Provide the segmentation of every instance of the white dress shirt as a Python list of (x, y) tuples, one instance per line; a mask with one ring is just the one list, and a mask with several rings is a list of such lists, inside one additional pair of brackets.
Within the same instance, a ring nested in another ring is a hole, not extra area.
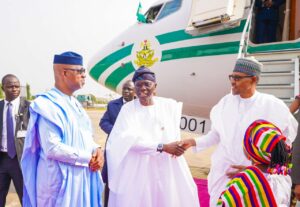
[[(0, 151), (5, 152), (7, 152), (7, 127), (6, 118), (8, 107), (8, 103), (10, 103), (6, 100), (4, 100), (3, 115), (2, 138), (1, 142)], [(18, 113), (18, 112), (20, 104), (20, 97), (19, 97), (12, 101), (11, 102), (13, 109), (13, 114), (15, 118)], [(16, 119), (13, 119), (14, 130), (15, 132), (16, 120)]]

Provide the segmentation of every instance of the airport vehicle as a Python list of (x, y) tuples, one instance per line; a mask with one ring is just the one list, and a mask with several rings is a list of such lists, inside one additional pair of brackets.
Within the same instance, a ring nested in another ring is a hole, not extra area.
[(101, 84), (110, 89), (120, 93), (122, 84), (126, 80), (131, 78), (135, 70), (142, 65), (147, 66), (156, 73), (158, 82), (157, 95), (173, 98), (184, 103), (181, 129), (199, 133), (205, 133), (210, 129), (209, 113), (213, 105), (217, 103), (220, 98), (230, 91), (230, 83), (227, 77), (232, 71), (236, 59), (241, 56), (254, 56), (265, 65), (257, 90), (273, 94), (283, 100), (288, 104), (292, 101), (295, 95), (299, 93), (299, 80), (300, 30), (297, 16), (300, 12), (298, 2), (291, 0), (287, 0), (286, 5), (282, 5), (280, 20), (278, 25), (285, 28), (278, 28), (278, 39), (284, 38), (285, 40), (271, 43), (255, 44), (255, 15), (254, 2), (249, 0), (160, 0), (150, 7), (145, 14), (145, 23), (138, 22), (130, 27), (97, 53), (90, 63), (89, 68), (89, 75)]

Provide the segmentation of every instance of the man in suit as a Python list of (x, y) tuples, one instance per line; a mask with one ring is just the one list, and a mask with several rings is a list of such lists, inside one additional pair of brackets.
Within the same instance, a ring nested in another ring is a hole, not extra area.
[(0, 207), (4, 207), (11, 180), (13, 180), (14, 185), (21, 203), (22, 203), (23, 187), (23, 181), (22, 174), (19, 163), (22, 156), (24, 140), (26, 133), (29, 117), (29, 113), (28, 111), (30, 103), (22, 97), (20, 97), (20, 83), (18, 79), (15, 75), (9, 74), (2, 77), (2, 89), (5, 94), (5, 100), (0, 100), (0, 132), (1, 130), (0, 139)]
[[(134, 85), (132, 81), (128, 80), (123, 84), (122, 91), (122, 97), (119, 98), (111, 101), (108, 103), (107, 110), (104, 114), (100, 121), (99, 125), (102, 130), (109, 136), (110, 132), (111, 132), (118, 115), (124, 103), (128, 102), (134, 99), (134, 94), (135, 96), (134, 89)], [(106, 160), (106, 150), (104, 153), (105, 157), (105, 161), (102, 172), (102, 178), (104, 182), (105, 184), (106, 182), (105, 191), (105, 196), (104, 207), (107, 207), (108, 201), (109, 192), (108, 183), (108, 176)]]
[(284, 0), (256, 0), (255, 5), (257, 10), (256, 17), (256, 43), (261, 44), (259, 43), (264, 43), (275, 42), (276, 40), (276, 35), (277, 27), (279, 19), (279, 7), (286, 1)]
[(119, 98), (111, 101), (108, 103), (107, 110), (104, 114), (100, 121), (99, 125), (104, 132), (109, 135), (111, 131), (123, 104), (129, 101), (133, 100), (134, 96), (134, 85), (132, 81), (130, 79), (123, 84), (122, 91), (122, 97)]

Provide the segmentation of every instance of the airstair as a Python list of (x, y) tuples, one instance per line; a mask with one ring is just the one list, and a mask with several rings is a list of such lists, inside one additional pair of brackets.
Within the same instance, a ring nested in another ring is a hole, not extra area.
[(259, 61), (264, 65), (258, 85), (257, 90), (264, 93), (272, 94), (281, 99), (288, 105), (294, 100), (295, 95), (299, 95), (299, 58), (285, 59), (268, 60), (268, 59), (261, 58)]
[[(251, 29), (251, 23), (253, 12), (254, 5), (255, 1), (253, 1), (246, 22), (242, 35), (238, 57), (249, 56), (253, 56), (260, 62), (264, 65), (261, 74), (260, 79), (257, 86), (257, 90), (261, 92), (271, 94), (277, 97), (285, 102), (289, 106), (294, 99), (296, 95), (299, 95), (299, 51), (293, 50), (294, 49), (287, 50), (278, 49), (277, 50), (275, 46), (274, 49), (267, 51), (262, 51), (255, 53), (248, 51), (249, 43), (253, 49), (258, 46), (250, 42), (248, 33)], [(277, 43), (273, 43), (270, 45), (274, 46), (281, 43), (279, 42)]]

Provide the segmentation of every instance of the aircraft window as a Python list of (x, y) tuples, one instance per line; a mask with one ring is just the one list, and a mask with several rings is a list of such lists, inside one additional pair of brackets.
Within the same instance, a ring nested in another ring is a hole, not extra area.
[(171, 1), (166, 3), (163, 8), (158, 17), (158, 20), (163, 18), (178, 10), (180, 8), (182, 0), (173, 0)]
[(149, 23), (153, 23), (155, 20), (161, 9), (163, 4), (159, 5), (152, 7), (147, 11), (145, 15), (146, 17), (146, 22)]

